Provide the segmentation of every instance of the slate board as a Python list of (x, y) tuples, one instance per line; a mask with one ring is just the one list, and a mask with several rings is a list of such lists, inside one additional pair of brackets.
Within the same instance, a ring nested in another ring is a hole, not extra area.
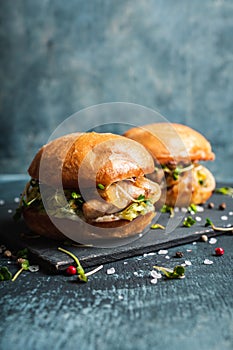
[[(152, 230), (151, 229), (140, 237), (127, 244), (111, 248), (79, 247), (71, 245), (68, 248), (63, 242), (59, 242), (43, 238), (32, 238), (23, 220), (17, 223), (12, 220), (12, 216), (17, 204), (15, 200), (24, 187), (25, 181), (0, 181), (1, 196), (0, 200), (5, 202), (0, 205), (0, 218), (1, 222), (0, 229), (0, 244), (4, 244), (11, 249), (28, 248), (33, 260), (37, 262), (46, 269), (52, 272), (57, 272), (62, 271), (73, 261), (68, 256), (57, 249), (59, 245), (71, 251), (78, 257), (83, 267), (91, 267), (121, 259), (169, 248), (175, 246), (195, 241), (200, 239), (201, 235), (205, 234), (210, 237), (222, 234), (222, 232), (218, 232), (209, 227), (205, 227), (205, 221), (207, 217), (211, 219), (216, 226), (222, 226), (233, 225), (233, 200), (231, 197), (218, 194), (214, 194), (209, 201), (213, 202), (215, 205), (214, 209), (208, 209), (208, 201), (203, 207), (205, 211), (196, 213), (193, 217), (200, 217), (201, 221), (195, 223), (192, 227), (188, 228), (182, 226), (182, 221), (171, 233), (161, 229)], [(169, 219), (169, 214), (160, 214), (156, 222), (166, 226)], [(226, 210), (219, 210), (219, 203), (226, 202)], [(229, 220), (222, 220), (221, 216), (227, 216)], [(175, 215), (190, 215), (180, 212)], [(224, 185), (220, 184), (218, 187)]]

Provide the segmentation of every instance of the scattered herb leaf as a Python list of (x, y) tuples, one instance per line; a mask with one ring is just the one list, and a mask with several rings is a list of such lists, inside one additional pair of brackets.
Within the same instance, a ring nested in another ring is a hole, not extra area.
[(188, 227), (190, 227), (195, 224), (196, 220), (194, 219), (190, 216), (188, 216), (188, 218), (187, 216), (183, 222), (183, 226)]
[(233, 188), (231, 187), (223, 187), (215, 189), (215, 193), (217, 193), (225, 195), (233, 196)]
[(9, 280), (11, 280), (12, 276), (11, 272), (9, 270), (6, 266), (1, 266), (0, 269), (0, 281)]
[(171, 269), (157, 266), (153, 266), (153, 268), (157, 269), (159, 271), (163, 272), (166, 277), (170, 279), (179, 278), (183, 278), (185, 275), (185, 270), (184, 266), (178, 265), (177, 266), (176, 265), (172, 271)]

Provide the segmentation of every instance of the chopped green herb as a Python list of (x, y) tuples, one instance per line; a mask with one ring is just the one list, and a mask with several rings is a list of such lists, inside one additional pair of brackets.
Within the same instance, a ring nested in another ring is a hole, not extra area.
[(170, 213), (170, 217), (174, 217), (174, 208), (170, 206), (166, 205), (163, 205), (163, 206), (160, 211), (163, 213)]
[(177, 168), (172, 172), (172, 175), (174, 180), (178, 180), (180, 174), (180, 170), (181, 169)]
[(198, 183), (202, 186), (204, 184), (204, 180), (200, 179), (199, 178)]
[(194, 219), (190, 216), (188, 216), (188, 218), (187, 216), (183, 222), (183, 226), (188, 227), (190, 227), (195, 224), (196, 220)]
[(136, 201), (141, 202), (145, 201), (145, 196), (141, 194), (140, 194), (136, 200)]
[(100, 182), (97, 186), (99, 189), (104, 190), (105, 188), (106, 187), (102, 184)]
[(197, 208), (195, 204), (191, 203), (193, 204), (190, 204), (189, 208), (188, 206), (188, 211), (191, 212), (197, 213), (195, 212), (197, 212)]
[(12, 276), (11, 272), (9, 270), (6, 266), (1, 266), (0, 269), (0, 281), (9, 280), (11, 280)]
[(79, 193), (73, 192), (72, 191), (71, 196), (73, 199), (77, 199), (81, 198), (81, 195)]
[(153, 226), (152, 224), (150, 228), (153, 229), (165, 229), (165, 227), (163, 225), (159, 224), (153, 224)]
[(171, 269), (157, 266), (152, 266), (159, 271), (163, 272), (166, 277), (170, 279), (179, 278), (183, 278), (185, 275), (185, 268), (183, 266), (177, 265), (177, 267), (176, 265), (172, 271)]
[(77, 265), (77, 271), (78, 277), (80, 281), (86, 282), (88, 281), (87, 276), (86, 276), (83, 268), (80, 263), (78, 258), (72, 253), (69, 251), (59, 247), (58, 246), (58, 250), (63, 252), (64, 253), (65, 253), (71, 257), (72, 258), (73, 258)]
[(231, 187), (223, 187), (215, 189), (215, 193), (217, 193), (225, 195), (233, 196), (233, 188)]

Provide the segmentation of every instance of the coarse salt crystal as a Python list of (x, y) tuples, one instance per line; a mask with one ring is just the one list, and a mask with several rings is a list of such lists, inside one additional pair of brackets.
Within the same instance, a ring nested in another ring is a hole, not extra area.
[(199, 222), (203, 219), (199, 216), (196, 216), (195, 218), (197, 222)]
[(152, 283), (150, 284), (156, 284), (157, 282), (157, 278), (153, 278), (150, 282)]
[(113, 267), (108, 269), (107, 270), (107, 274), (110, 275), (115, 273), (115, 268)]
[(14, 200), (15, 203), (19, 203), (20, 199), (19, 197), (15, 197)]
[(30, 272), (35, 272), (39, 271), (39, 265), (30, 265), (28, 269)]
[(191, 243), (194, 245), (195, 245), (198, 243), (196, 242)]
[(181, 210), (181, 212), (185, 213), (189, 210), (186, 208), (182, 207)]
[(166, 259), (170, 259), (170, 256), (166, 255), (165, 257)]
[(124, 296), (120, 295), (118, 295), (118, 299), (121, 300), (125, 299), (124, 298)]
[(168, 250), (159, 250), (158, 253), (160, 255), (166, 255), (168, 252)]
[(149, 253), (145, 253), (144, 252), (143, 257), (152, 256), (156, 254), (157, 253), (151, 252)]
[(151, 277), (156, 278), (157, 279), (162, 277), (162, 274), (158, 272), (157, 272), (154, 270), (153, 269), (150, 273)]
[(139, 276), (138, 272), (134, 272), (132, 273), (136, 276)]
[(126, 261), (124, 261), (124, 265), (128, 264), (128, 262)]
[(179, 212), (179, 207), (175, 207), (174, 210), (174, 212)]
[(192, 249), (188, 249), (185, 251), (189, 252), (192, 252)]
[(196, 208), (197, 212), (204, 212), (204, 207), (200, 206), (197, 205)]
[(224, 215), (222, 217), (221, 215), (221, 220), (224, 220), (222, 221), (228, 220), (228, 216)]
[(233, 215), (233, 211), (230, 211), (229, 214), (231, 217)]
[(0, 201), (0, 205), (4, 205), (5, 203), (5, 201), (1, 199)]
[(210, 265), (213, 264), (213, 261), (209, 260), (210, 259), (205, 259), (203, 263), (206, 265)]
[(215, 238), (210, 238), (209, 243), (210, 244), (215, 244), (217, 241), (217, 239)]
[(191, 266), (192, 265), (191, 261), (186, 260), (185, 263), (187, 266)]
[(12, 213), (12, 209), (8, 209), (8, 213), (12, 214), (10, 213)]

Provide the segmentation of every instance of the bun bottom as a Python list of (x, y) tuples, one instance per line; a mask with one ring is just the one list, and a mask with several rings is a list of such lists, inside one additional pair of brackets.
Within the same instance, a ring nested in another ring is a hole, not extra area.
[[(84, 222), (80, 223), (80, 228), (78, 236), (80, 239), (80, 243), (85, 243), (97, 240), (101, 240), (122, 239), (126, 239), (143, 232), (150, 224), (155, 215), (155, 212), (151, 212), (139, 216), (132, 221), (122, 220), (109, 222), (95, 223), (91, 225)], [(25, 208), (23, 211), (23, 217), (29, 229), (35, 233), (47, 238), (55, 240), (62, 240), (70, 238), (77, 241), (75, 234), (75, 239), (72, 238), (72, 235), (62, 233), (68, 228), (73, 229), (77, 232), (77, 228), (79, 224), (78, 222), (68, 219), (53, 218), (54, 223), (45, 212), (40, 212), (35, 209), (29, 208)], [(60, 230), (58, 228), (65, 228)], [(109, 230), (114, 229), (116, 230)]]

